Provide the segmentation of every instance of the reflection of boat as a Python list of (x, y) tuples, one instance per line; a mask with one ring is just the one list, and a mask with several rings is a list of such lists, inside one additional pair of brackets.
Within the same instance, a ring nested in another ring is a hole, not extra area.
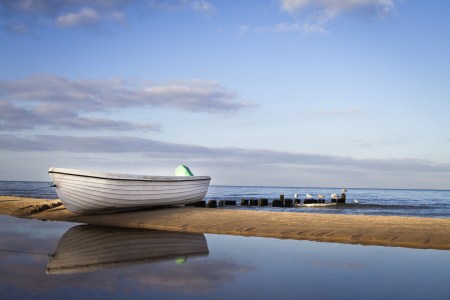
[(84, 272), (126, 265), (172, 260), (178, 264), (183, 262), (188, 257), (204, 256), (209, 254), (206, 239), (202, 233), (188, 233), (142, 229), (107, 227), (88, 225), (80, 225), (71, 228), (61, 237), (46, 269), (46, 273), (54, 274)]
[(199, 201), (203, 199), (207, 193), (210, 181), (210, 176), (148, 176), (106, 173), (54, 168), (50, 168), (49, 172), (55, 186), (59, 197), (64, 205), (71, 211), (75, 213), (85, 213), (113, 211), (160, 205), (169, 205), (191, 203)]

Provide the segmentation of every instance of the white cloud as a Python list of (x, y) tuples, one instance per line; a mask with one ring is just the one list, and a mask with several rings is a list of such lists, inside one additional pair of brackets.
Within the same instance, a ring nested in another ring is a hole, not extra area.
[(391, 13), (394, 6), (394, 0), (280, 0), (281, 9), (291, 13), (306, 9), (307, 8), (313, 8), (321, 22), (328, 20), (338, 15), (343, 12), (359, 10), (367, 14), (375, 14), (379, 16), (384, 16)]
[(324, 29), (321, 24), (316, 24), (304, 23), (302, 26), (302, 31), (306, 33), (330, 33), (330, 31)]
[(30, 124), (41, 125), (41, 120), (33, 114), (33, 112), (25, 108), (11, 103), (5, 100), (0, 100), (0, 130), (10, 130), (31, 129), (35, 126)]
[(22, 79), (12, 80), (0, 80), (0, 93), (3, 97), (0, 101), (0, 129), (8, 130), (32, 129), (38, 126), (49, 126), (53, 128), (90, 129), (133, 130), (137, 129), (160, 130), (160, 124), (137, 124), (124, 121), (115, 121), (107, 119), (82, 118), (79, 114), (89, 112), (102, 112), (133, 107), (163, 107), (185, 111), (213, 113), (234, 112), (247, 108), (257, 106), (253, 103), (236, 101), (237, 94), (216, 82), (196, 79), (192, 80), (175, 80), (158, 83), (141, 81), (137, 79), (127, 80), (120, 78), (108, 79), (78, 79), (72, 80), (52, 74), (35, 74)]
[(75, 112), (57, 105), (40, 104), (32, 108), (28, 108), (13, 104), (5, 100), (0, 100), (0, 131), (13, 131), (27, 129), (34, 129), (42, 126), (46, 126), (52, 129), (62, 129), (85, 130), (106, 130), (125, 131), (138, 130), (161, 131), (161, 124), (138, 123), (134, 123), (126, 121), (115, 120), (104, 118), (89, 118), (81, 117)]
[(309, 111), (310, 114), (316, 115), (320, 115), (326, 113), (326, 110), (322, 109), (318, 111)]
[(60, 28), (69, 28), (80, 27), (102, 29), (114, 23), (118, 23), (126, 25), (127, 16), (130, 9), (143, 12), (149, 9), (176, 10), (191, 10), (202, 13), (213, 14), (216, 12), (216, 8), (209, 2), (205, 0), (185, 0), (163, 1), (129, 0), (57, 0), (53, 1), (43, 0), (22, 0), (18, 1), (6, 0), (0, 0), (0, 7), (4, 28), (13, 33), (20, 34), (32, 33), (43, 26), (56, 26)]
[(9, 31), (15, 34), (19, 34), (20, 35), (29, 33), (28, 32), (27, 25), (18, 21), (14, 20), (10, 20), (12, 21), (6, 21), (5, 24), (5, 28)]
[[(46, 135), (40, 135), (23, 138), (12, 135), (0, 135), (0, 150), (24, 152), (35, 151), (61, 151), (81, 153), (144, 153), (144, 156), (157, 160), (165, 159), (172, 160), (177, 160), (181, 159), (188, 162), (199, 162), (210, 167), (224, 165), (226, 162), (227, 167), (236, 166), (249, 168), (259, 166), (279, 166), (290, 168), (299, 166), (320, 167), (339, 170), (358, 170), (392, 172), (434, 172), (450, 174), (450, 164), (441, 164), (421, 159), (355, 159), (348, 157), (279, 151), (263, 149), (245, 149), (233, 147), (224, 147), (220, 148), (181, 144), (176, 144), (147, 139), (131, 137), (109, 137), (105, 136), (91, 137), (81, 137)], [(354, 140), (359, 144), (365, 141)]]
[(208, 13), (213, 14), (216, 12), (216, 9), (210, 2), (201, 0), (202, 1), (182, 1), (184, 2), (188, 2), (190, 7), (194, 10), (197, 11), (204, 12)]
[(113, 11), (111, 14), (112, 19), (116, 22), (119, 23), (126, 23), (126, 14), (123, 12), (117, 11)]
[(301, 34), (320, 33), (329, 33), (329, 31), (325, 30), (318, 24), (303, 23), (299, 21), (295, 23), (281, 23), (276, 25), (272, 27), (268, 26), (262, 27), (252, 27), (245, 25), (238, 27), (238, 31), (239, 31), (238, 35), (242, 36), (245, 35), (248, 30), (251, 30), (257, 33), (275, 33), (292, 32), (296, 32)]
[(237, 28), (241, 37), (251, 30), (257, 33), (273, 33), (294, 32), (302, 34), (325, 33), (331, 33), (323, 27), (327, 21), (345, 12), (356, 12), (362, 15), (371, 17), (375, 16), (379, 17), (383, 17), (391, 14), (394, 7), (394, 0), (280, 0), (280, 7), (282, 11), (286, 11), (292, 15), (296, 16), (301, 12), (307, 21), (285, 22), (273, 26), (255, 27), (244, 25)]
[(290, 24), (291, 23), (283, 23), (276, 25), (272, 28), (269, 28), (270, 31), (275, 32), (288, 32), (293, 31), (309, 33), (329, 33), (318, 25), (316, 24), (303, 23), (303, 25), (299, 20), (298, 22)]
[[(215, 184), (236, 185), (299, 186), (344, 186), (348, 187), (450, 189), (450, 164), (421, 159), (355, 159), (350, 157), (258, 149), (247, 149), (232, 147), (207, 147), (196, 145), (170, 143), (141, 138), (121, 136), (70, 136), (40, 135), (21, 137), (9, 134), (0, 134), (1, 167), (3, 168), (4, 180), (24, 180), (24, 176), (29, 180), (37, 180), (28, 174), (41, 174), (38, 180), (45, 180), (49, 177), (44, 170), (50, 166), (134, 174), (172, 175), (175, 167), (181, 164), (188, 165), (196, 175), (211, 175)], [(17, 164), (18, 159), (26, 163)]]
[(270, 27), (261, 27), (253, 28), (257, 32), (299, 32), (307, 34), (318, 33), (330, 33), (324, 27), (325, 23), (331, 19), (345, 12), (356, 12), (362, 15), (370, 17), (383, 17), (392, 14), (395, 0), (280, 0), (280, 7), (282, 11), (285, 11), (295, 16), (301, 13), (308, 21), (303, 22), (299, 21), (292, 23), (283, 23)]
[(74, 13), (69, 13), (58, 17), (55, 22), (57, 26), (64, 27), (72, 27), (91, 26), (99, 23), (103, 19), (100, 15), (95, 9), (89, 8), (81, 8), (78, 12)]
[(0, 79), (0, 91), (4, 97), (10, 100), (31, 101), (36, 101), (41, 103), (64, 104), (64, 108), (86, 111), (102, 111), (114, 108), (139, 107), (146, 106), (174, 108), (179, 110), (210, 113), (235, 111), (256, 105), (248, 102), (236, 102), (237, 94), (216, 82), (198, 79), (188, 80), (175, 80), (158, 83), (148, 86), (134, 79), (129, 81), (119, 78), (109, 80), (103, 79), (76, 79), (72, 80), (52, 74), (36, 74), (20, 79), (7, 81)]
[(160, 124), (138, 123), (134, 123), (126, 121), (114, 120), (109, 119), (105, 118), (94, 118), (76, 117), (74, 118), (59, 119), (51, 120), (47, 119), (54, 129), (59, 129), (63, 128), (72, 129), (95, 130), (110, 130), (121, 131), (142, 130), (157, 131), (161, 131), (161, 127)]
[(203, 0), (180, 0), (164, 1), (161, 0), (157, 1), (149, 1), (147, 5), (152, 9), (161, 9), (169, 11), (182, 10), (191, 9), (199, 12), (211, 14), (215, 14), (216, 9), (210, 2)]
[(240, 36), (244, 36), (250, 27), (247, 25), (242, 25), (238, 27), (238, 35)]
[(2, 9), (5, 26), (11, 31), (19, 33), (30, 33), (43, 26), (57, 26), (61, 28), (82, 27), (97, 27), (108, 24), (112, 21), (118, 23), (125, 23), (127, 11), (131, 6), (137, 5), (143, 1), (135, 0), (114, 0), (110, 1), (100, 0), (68, 0), (64, 1), (58, 0), (54, 1), (40, 0), (24, 0), (20, 1), (0, 0), (0, 9)]

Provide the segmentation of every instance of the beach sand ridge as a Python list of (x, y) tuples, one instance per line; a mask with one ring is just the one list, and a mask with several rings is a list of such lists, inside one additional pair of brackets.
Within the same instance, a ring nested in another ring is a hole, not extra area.
[(58, 199), (51, 200), (26, 198), (7, 196), (0, 196), (0, 213), (17, 217), (50, 221), (60, 221), (90, 224), (94, 225), (192, 232), (291, 239), (368, 245), (395, 246), (413, 248), (450, 250), (450, 219), (390, 216), (344, 215), (286, 212), (274, 212), (250, 210), (217, 209), (173, 206), (175, 207), (159, 207), (140, 210), (103, 214), (89, 215), (75, 214), (66, 209)]

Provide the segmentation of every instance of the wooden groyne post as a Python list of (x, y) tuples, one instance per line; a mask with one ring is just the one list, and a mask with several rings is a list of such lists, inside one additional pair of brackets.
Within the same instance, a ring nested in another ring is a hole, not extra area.
[(291, 199), (285, 199), (284, 207), (292, 207), (293, 205), (293, 200)]
[(256, 199), (253, 199), (249, 200), (249, 206), (258, 206), (258, 200)]
[(216, 208), (217, 206), (217, 201), (215, 200), (209, 200), (207, 206), (209, 208)]
[(345, 203), (346, 201), (346, 194), (344, 193), (342, 193), (340, 198), (337, 199), (337, 203)]

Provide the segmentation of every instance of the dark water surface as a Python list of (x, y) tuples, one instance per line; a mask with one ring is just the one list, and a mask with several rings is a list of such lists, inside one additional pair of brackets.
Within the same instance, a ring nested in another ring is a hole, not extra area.
[[(229, 206), (224, 209), (245, 209), (275, 211), (305, 212), (339, 214), (352, 214), (398, 216), (427, 217), (450, 218), (450, 190), (403, 190), (381, 189), (347, 189), (347, 203), (334, 206), (281, 208), (277, 207), (249, 207)], [(256, 199), (267, 198), (270, 202), (281, 194), (287, 198), (294, 199), (294, 194), (298, 194), (300, 199), (304, 199), (308, 193), (317, 199), (318, 194), (324, 195), (327, 203), (331, 201), (331, 193), (341, 194), (341, 189), (331, 188), (256, 187), (226, 186), (210, 186), (205, 200), (236, 200), (239, 204), (241, 199)], [(0, 195), (9, 195), (48, 199), (54, 199), (58, 198), (54, 188), (45, 188), (51, 185), (51, 182), (34, 182), (0, 181)], [(353, 203), (356, 198), (360, 202), (357, 204)]]
[(41, 199), (55, 199), (59, 198), (56, 192), (55, 188), (51, 188), (52, 182), (44, 182), (22, 181), (0, 181), (0, 195), (4, 195), (13, 196), (34, 198)]
[[(334, 206), (281, 208), (277, 207), (256, 207), (240, 208), (241, 209), (256, 209), (274, 211), (306, 212), (319, 213), (365, 215), (403, 216), (422, 217), (450, 218), (450, 190), (425, 190), (383, 189), (347, 189), (346, 195), (347, 203)], [(306, 198), (306, 194), (310, 194), (313, 198), (318, 199), (317, 194), (325, 195), (326, 202), (331, 202), (331, 194), (335, 193), (340, 196), (342, 192), (341, 189), (331, 188), (259, 187), (211, 186), (205, 199), (228, 200), (255, 199), (268, 198), (270, 203), (272, 199), (278, 199), (280, 194), (284, 194), (285, 198), (295, 199), (293, 194), (297, 194), (302, 201)], [(355, 205), (354, 200), (360, 202)]]
[(450, 251), (410, 249), (404, 248), (339, 244), (266, 238), (184, 233), (105, 227), (59, 222), (46, 222), (16, 218), (0, 215), (0, 299), (335, 299), (447, 299), (450, 292), (449, 279)]

